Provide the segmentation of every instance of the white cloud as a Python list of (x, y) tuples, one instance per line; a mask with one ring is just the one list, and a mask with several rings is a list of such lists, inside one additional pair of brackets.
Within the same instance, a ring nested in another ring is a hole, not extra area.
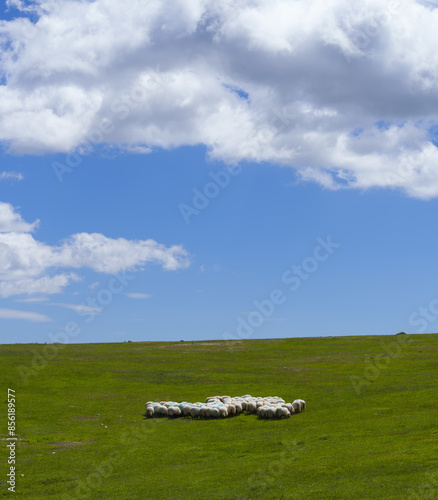
[(53, 320), (47, 316), (38, 313), (27, 311), (16, 310), (0, 308), (0, 319), (4, 319), (23, 320), (33, 322), (49, 322)]
[(56, 303), (52, 302), (47, 304), (47, 305), (69, 309), (79, 313), (84, 312), (86, 312), (99, 313), (101, 310), (90, 306), (74, 304), (60, 303)]
[(44, 297), (31, 297), (29, 298), (16, 300), (16, 302), (23, 303), (28, 303), (43, 302), (47, 302), (48, 300), (48, 298)]
[(0, 38), (4, 40), (0, 69), (8, 83), (0, 87), (0, 140), (18, 153), (71, 152), (87, 146), (96, 149), (99, 142), (135, 153), (149, 153), (154, 146), (165, 148), (205, 143), (211, 156), (227, 162), (266, 161), (295, 168), (303, 179), (315, 181), (330, 189), (353, 187), (397, 187), (412, 196), (426, 199), (438, 196), (438, 153), (431, 130), (437, 123), (438, 73), (436, 58), (438, 12), (436, 2), (408, 0), (384, 3), (379, 0), (366, 0), (352, 4), (350, 0), (243, 0), (239, 2), (204, 0), (171, 0), (129, 1), (129, 7), (115, 0), (97, 0), (89, 2), (41, 0), (30, 6), (40, 18), (34, 25), (25, 17), (0, 23)]
[(125, 293), (126, 296), (130, 298), (137, 299), (147, 299), (152, 297), (152, 295), (151, 294), (139, 293)]
[(148, 147), (140, 146), (134, 146), (136, 145), (130, 146), (129, 145), (125, 147), (125, 148), (127, 152), (137, 154), (149, 154), (152, 152), (152, 148)]
[[(25, 275), (27, 273), (34, 276), (25, 278), (17, 278), (12, 274), (0, 272), (0, 297), (7, 297), (15, 295), (28, 294), (57, 294), (62, 292), (64, 288), (74, 281), (78, 281), (79, 277), (73, 273), (67, 274), (64, 273), (53, 276), (47, 276), (37, 277), (36, 269), (23, 267), (14, 269), (14, 273)], [(0, 242), (0, 256), (2, 249), (2, 245)], [(0, 266), (3, 264), (7, 265), (9, 262), (2, 262)], [(40, 273), (45, 272), (41, 268)]]
[(31, 224), (26, 223), (10, 204), (6, 203), (0, 201), (0, 233), (9, 232), (15, 232), (19, 233), (26, 232), (31, 232), (39, 225), (39, 220), (37, 220)]
[(111, 239), (99, 233), (79, 233), (65, 240), (61, 246), (55, 249), (52, 248), (55, 265), (78, 268), (83, 267), (88, 267), (98, 272), (113, 273), (127, 269), (132, 269), (137, 266), (150, 262), (161, 264), (165, 270), (174, 270), (188, 266), (187, 253), (181, 246), (166, 247), (151, 239), (140, 241), (127, 240), (123, 238)]
[[(175, 270), (187, 267), (189, 263), (188, 255), (184, 248), (178, 245), (167, 247), (152, 240), (127, 240), (123, 238), (112, 239), (98, 233), (81, 233), (73, 235), (56, 246), (51, 246), (37, 240), (29, 233), (17, 231), (33, 230), (35, 224), (27, 224), (11, 205), (3, 203), (0, 207), (0, 228), (7, 232), (0, 232), (0, 296), (5, 297), (20, 294), (59, 294), (68, 284), (81, 279), (77, 274), (65, 271), (72, 268), (77, 269), (86, 267), (98, 272), (109, 274), (127, 270), (135, 270), (148, 263), (160, 264), (165, 270)], [(62, 271), (54, 274), (60, 267)]]
[(23, 174), (12, 171), (2, 171), (4, 172), (0, 172), (0, 181), (9, 180), (13, 180), (20, 181), (24, 179)]

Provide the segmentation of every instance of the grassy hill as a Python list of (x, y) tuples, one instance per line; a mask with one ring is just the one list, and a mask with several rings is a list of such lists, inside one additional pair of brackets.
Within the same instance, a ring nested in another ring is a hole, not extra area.
[[(0, 498), (11, 496), (7, 489), (7, 388), (16, 390), (17, 469), (15, 498), (94, 499), (269, 499), (438, 499), (438, 334), (381, 336), (248, 340), (233, 344), (226, 341), (68, 345), (1, 345), (0, 350), (1, 389), (0, 464)], [(287, 402), (299, 398), (306, 400), (307, 411), (279, 421), (258, 420), (254, 414), (221, 420), (143, 419), (146, 400), (202, 401), (215, 394), (266, 396), (282, 396)]]

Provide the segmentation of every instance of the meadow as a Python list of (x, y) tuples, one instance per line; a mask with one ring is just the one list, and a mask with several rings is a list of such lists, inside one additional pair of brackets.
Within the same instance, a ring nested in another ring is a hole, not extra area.
[[(1, 391), (0, 404), (0, 497), (35, 499), (172, 499), (176, 498), (240, 500), (261, 499), (438, 499), (438, 334), (399, 335), (302, 338), (264, 340), (185, 342), (131, 342), (107, 344), (5, 345), (0, 346)], [(285, 420), (258, 420), (254, 414), (218, 420), (147, 419), (143, 417), (146, 400), (204, 401), (206, 396), (225, 395), (279, 396), (288, 401), (303, 398), (308, 409)], [(8, 492), (7, 403), (8, 387), (16, 392), (16, 494)]]

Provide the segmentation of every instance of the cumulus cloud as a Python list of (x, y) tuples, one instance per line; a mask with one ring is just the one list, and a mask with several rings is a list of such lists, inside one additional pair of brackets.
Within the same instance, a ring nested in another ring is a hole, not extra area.
[[(438, 12), (436, 2), (411, 0), (383, 3), (379, 0), (366, 0), (353, 4), (348, 0), (242, 0), (238, 2), (205, 0), (170, 0), (130, 1), (128, 6), (115, 0), (97, 0), (90, 2), (40, 0), (29, 5), (16, 0), (11, 4), (23, 10), (23, 16), (0, 24), (1, 57), (0, 71), (6, 83), (0, 87), (0, 138), (13, 152), (26, 153), (61, 152), (78, 156), (105, 143), (133, 153), (149, 153), (153, 147), (205, 144), (211, 156), (226, 162), (265, 161), (294, 168), (303, 180), (316, 182), (329, 189), (383, 187), (400, 189), (412, 196), (426, 199), (438, 196), (438, 180), (436, 136), (438, 93), (436, 55)], [(29, 9), (39, 19), (33, 24), (28, 16)]]
[(31, 224), (25, 222), (22, 218), (20, 214), (8, 203), (0, 202), (0, 233), (6, 233), (10, 232), (21, 233), (31, 232), (39, 225), (39, 220), (37, 220)]
[(0, 319), (4, 319), (23, 320), (33, 322), (47, 322), (54, 321), (49, 317), (38, 313), (27, 311), (16, 310), (0, 308)]
[(175, 270), (187, 267), (189, 263), (188, 255), (184, 248), (178, 245), (168, 247), (153, 240), (127, 240), (123, 238), (112, 239), (98, 233), (80, 233), (67, 238), (57, 246), (48, 245), (35, 239), (30, 233), (36, 224), (27, 224), (10, 204), (2, 203), (0, 207), (0, 296), (5, 297), (20, 294), (41, 294), (46, 295), (60, 293), (69, 284), (81, 278), (70, 269), (89, 268), (97, 272), (111, 274), (126, 270), (135, 270), (148, 263), (159, 264), (166, 270)]
[[(22, 269), (15, 268), (12, 273), (4, 272), (0, 268), (0, 297), (7, 297), (15, 295), (28, 294), (57, 294), (62, 292), (67, 285), (80, 279), (76, 274), (72, 273), (68, 274), (64, 273), (52, 276), (47, 276), (37, 277), (35, 270), (24, 266)], [(28, 278), (17, 278), (13, 273), (18, 274), (16, 271), (23, 275), (27, 273), (32, 276)], [(5, 261), (4, 265), (0, 265), (3, 269), (11, 262)], [(0, 241), (0, 257), (4, 246)]]

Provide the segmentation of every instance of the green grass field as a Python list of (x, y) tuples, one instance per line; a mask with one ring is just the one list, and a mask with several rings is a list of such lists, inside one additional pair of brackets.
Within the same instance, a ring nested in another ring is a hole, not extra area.
[[(1, 403), (0, 497), (35, 499), (232, 499), (438, 499), (438, 334), (352, 337), (302, 338), (274, 340), (249, 340), (234, 344), (218, 341), (199, 342), (50, 345), (1, 345)], [(282, 396), (287, 402), (299, 398), (306, 400), (307, 410), (286, 420), (273, 421), (259, 420), (255, 415), (243, 415), (222, 420), (144, 419), (143, 414), (146, 400), (202, 401), (215, 394), (266, 396)], [(8, 388), (16, 390), (16, 495), (7, 490), (8, 450), (7, 410)]]

